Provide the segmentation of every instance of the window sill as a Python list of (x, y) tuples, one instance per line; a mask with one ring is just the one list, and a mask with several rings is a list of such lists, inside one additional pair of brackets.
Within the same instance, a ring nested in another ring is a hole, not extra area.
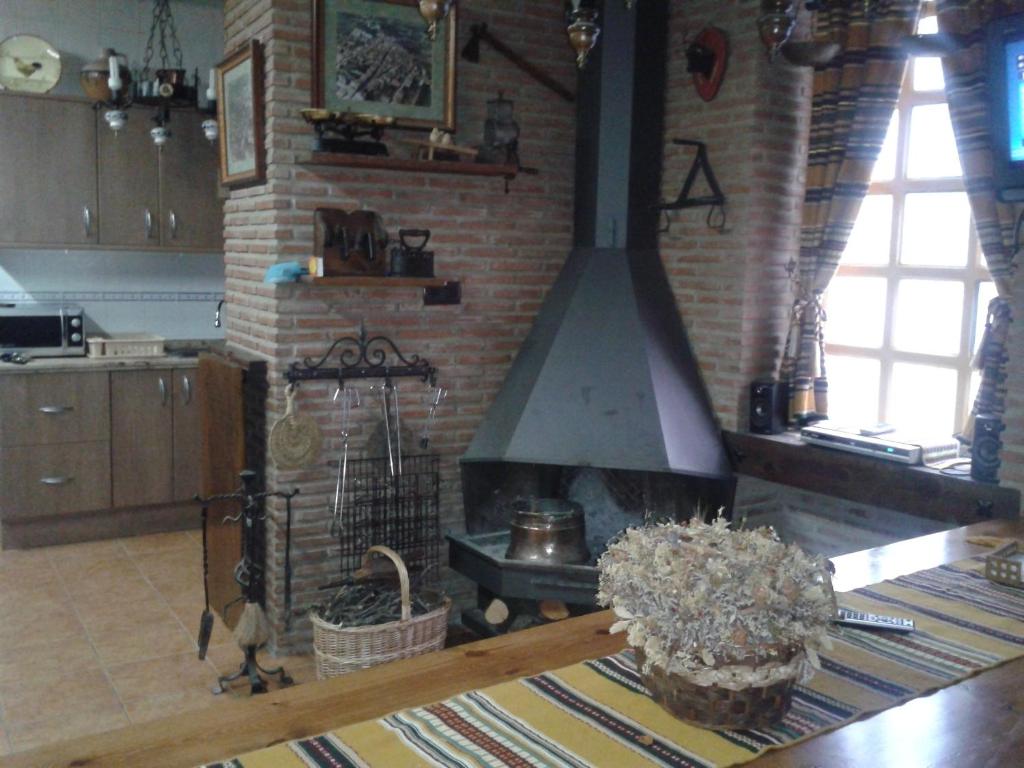
[(796, 433), (773, 435), (726, 432), (725, 438), (735, 460), (736, 471), (741, 474), (807, 491), (820, 493), (854, 502), (887, 508), (926, 518), (963, 525), (994, 518), (1018, 518), (1020, 510), (1020, 492), (1014, 488), (977, 482), (968, 477), (951, 476), (922, 466), (911, 466), (802, 443)]

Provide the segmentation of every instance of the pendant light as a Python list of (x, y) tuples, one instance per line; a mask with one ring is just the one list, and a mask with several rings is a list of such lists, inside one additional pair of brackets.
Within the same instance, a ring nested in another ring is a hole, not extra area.
[(573, 0), (571, 9), (568, 15), (569, 23), (567, 27), (567, 32), (570, 45), (576, 54), (577, 68), (582, 69), (585, 65), (589, 53), (595, 46), (600, 35), (600, 28), (597, 23), (598, 13), (596, 8), (582, 5), (580, 0)]
[(761, 39), (768, 50), (770, 60), (774, 61), (783, 44), (789, 39), (796, 22), (796, 4), (791, 0), (761, 0), (761, 14), (757, 20), (757, 25)]
[(454, 0), (418, 0), (419, 13), (427, 24), (427, 35), (429, 39), (433, 41), (436, 36), (437, 26), (448, 14), (452, 5), (454, 4)]
[[(134, 77), (124, 56), (111, 49), (105, 49), (100, 59), (83, 67), (80, 82), (86, 94), (95, 101), (94, 108), (105, 109), (104, 120), (113, 131), (119, 131), (129, 118), (128, 109), (139, 106), (155, 107), (156, 113), (152, 119), (156, 125), (150, 132), (154, 144), (160, 148), (173, 136), (169, 128), (172, 107), (190, 108), (210, 113), (214, 103), (207, 89), (207, 110), (200, 110), (198, 69), (190, 79), (183, 64), (182, 50), (178, 39), (170, 0), (153, 0), (152, 17), (142, 67)], [(204, 135), (212, 141), (217, 137), (216, 120), (206, 120), (203, 125)]]

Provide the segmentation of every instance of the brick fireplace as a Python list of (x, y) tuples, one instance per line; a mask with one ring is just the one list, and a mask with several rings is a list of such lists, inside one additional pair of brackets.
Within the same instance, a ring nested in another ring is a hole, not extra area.
[[(465, 530), (459, 461), (495, 395), (572, 245), (576, 106), (558, 98), (487, 48), (478, 64), (457, 62), (457, 141), (471, 145), (482, 135), (486, 104), (501, 89), (515, 104), (523, 163), (540, 168), (538, 176), (519, 175), (506, 195), (502, 180), (309, 166), (311, 132), (297, 112), (310, 104), (311, 4), (308, 0), (226, 0), (225, 49), (231, 51), (255, 37), (265, 45), (267, 184), (232, 191), (225, 205), (227, 342), (265, 358), (269, 369), (268, 425), (284, 413), (283, 372), (296, 358), (321, 354), (336, 336), (355, 334), (362, 319), (371, 332), (391, 336), (403, 351), (428, 357), (451, 394), (438, 414), (431, 447), (440, 454), (440, 504), (442, 529)], [(728, 225), (724, 234), (705, 228), (703, 211), (677, 213), (660, 244), (662, 257), (718, 417), (727, 428), (737, 426), (747, 382), (770, 368), (784, 331), (786, 309), (777, 294), (785, 284), (785, 264), (795, 250), (806, 116), (797, 106), (808, 86), (807, 72), (767, 64), (755, 30), (756, 3), (702, 1), (671, 5), (663, 198), (673, 198), (692, 158), (667, 144), (674, 137), (705, 139), (721, 185), (729, 197)], [(400, 227), (432, 229), (437, 274), (462, 281), (462, 304), (426, 308), (416, 288), (365, 289), (263, 284), (264, 269), (277, 262), (309, 257), (313, 242), (313, 209), (326, 205), (376, 210), (392, 234)], [(308, 382), (299, 389), (299, 408), (316, 416), (327, 438), (320, 461), (305, 470), (284, 472), (267, 463), (268, 490), (300, 487), (293, 532), (294, 602), (301, 609), (318, 598), (317, 587), (337, 574), (326, 511), (339, 444), (329, 382)], [(561, 4), (540, 0), (473, 0), (459, 4), (459, 38), (466, 41), (470, 25), (482, 22), (523, 55), (575, 91), (575, 66), (566, 42)], [(698, 98), (685, 71), (684, 38), (709, 20), (728, 31), (734, 54), (719, 99), (706, 105)], [(283, 507), (269, 509), (267, 610), (278, 634), (277, 647), (297, 647), (309, 641), (309, 625), (300, 619), (285, 636), (283, 614)], [(368, 412), (353, 427), (353, 445), (366, 440), (378, 424)], [(425, 415), (426, 399), (411, 395), (402, 415), (411, 424)]]

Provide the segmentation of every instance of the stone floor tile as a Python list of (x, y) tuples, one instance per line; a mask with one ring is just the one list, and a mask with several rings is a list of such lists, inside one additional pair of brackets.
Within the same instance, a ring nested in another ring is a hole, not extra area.
[(4, 709), (4, 724), (12, 729), (19, 725), (45, 720), (51, 720), (84, 712), (105, 713), (121, 709), (120, 702), (104, 671), (100, 669), (82, 670), (65, 667), (63, 673), (42, 685), (27, 685), (22, 682), (0, 682), (0, 696)]
[(102, 634), (90, 633), (90, 637), (104, 666), (108, 666), (158, 658), (175, 654), (192, 652), (196, 650), (195, 641), (174, 617), (145, 626), (131, 632), (115, 631)]
[(27, 646), (22, 646), (9, 650), (0, 650), (0, 683), (18, 683), (24, 686), (41, 686), (61, 677), (68, 669), (81, 670), (91, 670), (101, 668), (99, 658), (84, 631), (77, 634), (66, 635), (50, 641)]
[(142, 558), (147, 555), (160, 554), (166, 552), (180, 550), (201, 551), (201, 544), (186, 531), (151, 534), (127, 538), (121, 540), (123, 546), (130, 558), (137, 559)]

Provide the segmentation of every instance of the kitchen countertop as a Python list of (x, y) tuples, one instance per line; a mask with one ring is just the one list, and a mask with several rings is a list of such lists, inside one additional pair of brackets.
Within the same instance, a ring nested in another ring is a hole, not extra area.
[(202, 341), (166, 341), (166, 354), (158, 357), (108, 357), (104, 358), (74, 357), (34, 358), (25, 364), (0, 363), (0, 375), (15, 374), (81, 372), (179, 368), (193, 368), (198, 366), (198, 353), (222, 350), (224, 346), (223, 342), (206, 340)]

